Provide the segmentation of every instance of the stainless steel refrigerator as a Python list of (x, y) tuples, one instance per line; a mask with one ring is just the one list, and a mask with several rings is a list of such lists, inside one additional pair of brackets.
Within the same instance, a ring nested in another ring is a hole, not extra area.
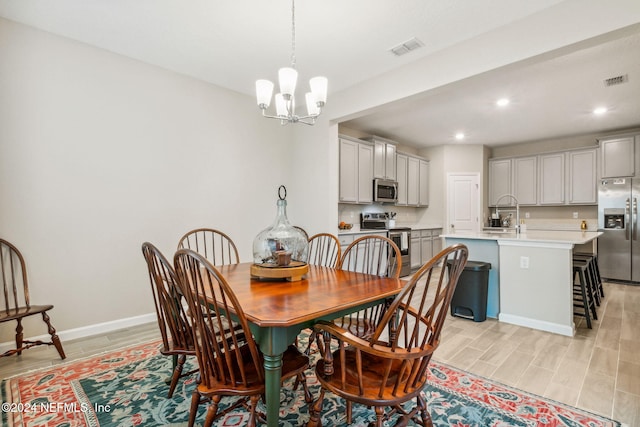
[(598, 229), (604, 233), (598, 240), (598, 260), (601, 276), (605, 278), (623, 281), (640, 282), (640, 241), (638, 237), (638, 198), (640, 198), (640, 179), (622, 178), (608, 178), (601, 180), (599, 187), (598, 210)]

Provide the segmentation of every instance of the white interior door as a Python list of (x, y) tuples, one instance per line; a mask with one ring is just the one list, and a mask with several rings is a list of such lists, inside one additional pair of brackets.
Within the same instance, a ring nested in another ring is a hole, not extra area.
[(448, 212), (447, 216), (448, 220), (447, 225), (449, 232), (457, 232), (468, 231), (473, 232), (480, 231), (479, 180), (479, 174), (448, 174), (448, 185), (447, 196)]

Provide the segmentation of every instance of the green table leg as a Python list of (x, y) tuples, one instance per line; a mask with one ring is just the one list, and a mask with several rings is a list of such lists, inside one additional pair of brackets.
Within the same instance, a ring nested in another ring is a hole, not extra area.
[(264, 354), (265, 382), (265, 393), (267, 413), (267, 427), (277, 427), (279, 424), (280, 392), (282, 364), (282, 354), (274, 355), (270, 355)]

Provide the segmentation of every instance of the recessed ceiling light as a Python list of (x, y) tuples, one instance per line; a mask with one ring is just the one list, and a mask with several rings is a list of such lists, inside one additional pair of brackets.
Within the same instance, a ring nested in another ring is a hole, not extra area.
[(465, 134), (461, 132), (459, 132), (455, 134), (456, 141), (457, 140), (463, 140), (465, 138)]
[(598, 107), (593, 110), (593, 114), (598, 115), (602, 115), (606, 113), (607, 112), (607, 108), (605, 107)]
[(502, 107), (507, 106), (509, 103), (510, 102), (509, 99), (505, 98), (501, 98), (496, 101), (496, 105)]

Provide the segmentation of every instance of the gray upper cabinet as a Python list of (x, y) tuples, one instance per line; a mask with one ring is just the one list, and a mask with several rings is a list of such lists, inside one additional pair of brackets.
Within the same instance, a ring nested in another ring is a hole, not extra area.
[[(589, 205), (597, 203), (596, 185), (597, 181), (597, 148), (586, 148), (559, 152), (539, 154), (534, 156), (494, 159), (490, 159), (488, 164), (489, 172), (489, 206), (495, 206), (498, 198), (505, 194), (513, 194), (521, 205)], [(509, 204), (512, 200), (506, 199), (499, 204)]]
[(567, 200), (569, 204), (597, 204), (597, 149), (587, 149), (585, 150), (573, 151), (567, 152), (568, 164), (569, 183)]
[(540, 205), (553, 205), (564, 204), (566, 200), (565, 195), (565, 153), (552, 153), (539, 156), (539, 201)]
[(636, 156), (634, 136), (627, 136), (625, 137), (618, 137), (606, 138), (599, 140), (601, 153), (601, 178), (624, 177), (635, 177), (636, 173), (634, 165)]
[(418, 206), (429, 206), (429, 161), (421, 159), (419, 162), (419, 191)]
[(373, 145), (364, 142), (360, 142), (341, 137), (340, 141), (339, 180), (339, 201), (342, 203), (372, 203), (373, 199)]
[(398, 197), (396, 205), (401, 206), (406, 206), (408, 202), (407, 182), (408, 176), (407, 177), (408, 168), (408, 159), (407, 155), (402, 154), (398, 153), (396, 157), (397, 162), (396, 173), (397, 171), (398, 193)]
[(397, 175), (396, 172), (396, 144), (392, 141), (377, 137), (373, 137), (369, 140), (374, 143), (374, 169), (373, 174), (374, 178), (379, 178), (391, 180), (396, 180)]
[(419, 178), (419, 159), (414, 157), (408, 157), (407, 176), (407, 201), (408, 205), (413, 206), (418, 206), (419, 198), (420, 183)]
[(397, 162), (398, 201), (395, 205), (402, 206), (425, 207), (429, 205), (429, 161), (425, 159), (412, 155), (398, 152), (396, 156)]
[(511, 194), (512, 188), (511, 181), (512, 183), (512, 159), (490, 159), (488, 164), (489, 186), (489, 198), (488, 202), (489, 206), (495, 206), (498, 200), (502, 195)]
[[(514, 177), (513, 187), (515, 196), (521, 205), (536, 205), (538, 201), (537, 183), (538, 184), (537, 156), (532, 156), (513, 159)], [(509, 200), (504, 200), (508, 203), (512, 202)]]

